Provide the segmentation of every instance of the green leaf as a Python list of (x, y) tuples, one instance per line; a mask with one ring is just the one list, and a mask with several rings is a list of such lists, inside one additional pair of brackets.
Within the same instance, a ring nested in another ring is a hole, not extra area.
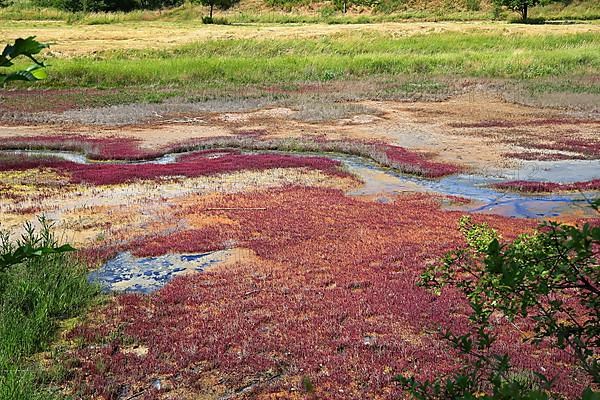
[(46, 70), (42, 67), (38, 65), (33, 65), (26, 69), (27, 72), (30, 72), (33, 77), (37, 80), (41, 80), (46, 79), (48, 75), (47, 74)]
[(4, 78), (3, 82), (16, 81), (35, 81), (40, 80), (32, 72), (25, 70), (22, 71), (20, 71), (6, 75)]
[(23, 56), (28, 58), (35, 63), (26, 69), (4, 74), (0, 74), (0, 86), (4, 86), (7, 82), (14, 81), (35, 81), (47, 78), (47, 72), (43, 69), (46, 65), (33, 57), (44, 49), (50, 47), (46, 44), (40, 43), (36, 41), (34, 35), (24, 39), (20, 38), (15, 40), (14, 44), (6, 45), (0, 56), (0, 67), (6, 68), (14, 65), (13, 60), (19, 56)]
[(582, 395), (582, 400), (600, 400), (600, 392), (595, 391), (588, 387), (588, 388), (585, 389)]
[(13, 59), (21, 55), (29, 57), (39, 53), (44, 49), (49, 47), (48, 45), (39, 42), (35, 40), (35, 36), (31, 36), (24, 39), (20, 38), (16, 39), (13, 45), (7, 45), (3, 51), (2, 55), (3, 57)]

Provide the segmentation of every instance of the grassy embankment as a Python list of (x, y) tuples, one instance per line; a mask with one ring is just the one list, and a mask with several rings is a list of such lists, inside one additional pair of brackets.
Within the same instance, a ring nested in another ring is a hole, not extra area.
[[(58, 394), (49, 388), (56, 382), (66, 378), (66, 368), (60, 365), (50, 365), (43, 369), (33, 355), (49, 349), (50, 343), (56, 339), (56, 332), (66, 320), (77, 316), (91, 303), (98, 290), (88, 283), (86, 277), (86, 268), (70, 255), (63, 253), (31, 258), (21, 263), (5, 269), (0, 268), (0, 400), (48, 399), (59, 398)], [(27, 243), (42, 247), (56, 243), (47, 225), (38, 232), (30, 231), (21, 243)], [(7, 254), (10, 239), (4, 234), (0, 239), (0, 254)]]
[(596, 73), (600, 68), (600, 35), (594, 33), (569, 35), (515, 35), (443, 33), (394, 38), (380, 35), (349, 34), (340, 37), (310, 40), (285, 39), (281, 40), (242, 39), (238, 40), (211, 40), (184, 46), (174, 50), (109, 52), (93, 59), (87, 57), (65, 60), (53, 60), (53, 73), (46, 85), (55, 87), (76, 86), (80, 87), (97, 86), (119, 87), (126, 85), (198, 85), (284, 83), (319, 81), (376, 76), (418, 75), (423, 76), (450, 75), (468, 77), (529, 79), (552, 76), (570, 76)]
[[(110, 50), (68, 57), (50, 57), (50, 78), (36, 86), (52, 88), (96, 88), (117, 90), (121, 95), (111, 94), (111, 100), (118, 103), (139, 100), (158, 101), (171, 96), (215, 89), (218, 93), (240, 93), (240, 88), (259, 88), (258, 92), (273, 92), (273, 87), (287, 91), (306, 83), (319, 84), (354, 81), (367, 81), (376, 85), (377, 96), (384, 97), (412, 90), (443, 91), (449, 79), (499, 80), (516, 83), (522, 90), (579, 92), (598, 94), (600, 88), (593, 80), (600, 70), (600, 35), (595, 32), (567, 33), (503, 32), (502, 26), (492, 26), (492, 31), (424, 33), (395, 37), (391, 33), (342, 31), (322, 38), (287, 38), (259, 39), (255, 38), (207, 39), (173, 48), (145, 50)], [(152, 95), (139, 88), (153, 87)]]

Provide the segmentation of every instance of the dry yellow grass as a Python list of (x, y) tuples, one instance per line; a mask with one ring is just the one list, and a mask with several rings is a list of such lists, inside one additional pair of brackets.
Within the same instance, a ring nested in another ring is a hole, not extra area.
[(53, 43), (50, 53), (64, 57), (91, 55), (99, 51), (125, 49), (151, 49), (168, 48), (194, 42), (213, 39), (314, 38), (361, 32), (387, 34), (391, 36), (404, 36), (444, 32), (455, 32), (511, 34), (515, 33), (531, 35), (592, 32), (600, 33), (600, 24), (596, 23), (569, 25), (529, 25), (509, 24), (501, 22), (411, 22), (337, 25), (317, 24), (298, 24), (290, 25), (270, 24), (202, 25), (199, 21), (177, 22), (158, 21), (117, 23), (104, 25), (69, 25), (63, 22), (51, 21), (4, 22), (0, 28), (0, 37), (6, 39), (36, 35), (40, 41)]

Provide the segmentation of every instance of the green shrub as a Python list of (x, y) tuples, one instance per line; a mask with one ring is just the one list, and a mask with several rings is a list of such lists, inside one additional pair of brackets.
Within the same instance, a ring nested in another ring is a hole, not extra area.
[[(598, 250), (600, 243), (600, 227), (588, 224), (580, 226), (564, 225), (552, 222), (542, 224), (537, 232), (520, 236), (511, 242), (501, 244), (499, 235), (486, 224), (474, 224), (470, 217), (462, 217), (460, 227), (468, 244), (465, 248), (449, 252), (440, 264), (429, 268), (422, 275), (420, 284), (440, 295), (444, 287), (449, 285), (459, 290), (466, 298), (472, 311), (469, 320), (472, 325), (472, 330), (463, 336), (447, 331), (444, 336), (463, 356), (463, 365), (458, 373), (431, 381), (420, 382), (413, 377), (397, 376), (396, 380), (416, 399), (472, 399), (477, 398), (495, 400), (513, 399), (542, 400), (553, 398), (552, 380), (538, 372), (514, 369), (508, 355), (495, 353), (492, 346), (497, 338), (496, 325), (491, 322), (493, 315), (505, 318), (511, 322), (527, 317), (533, 324), (533, 337), (525, 339), (536, 345), (548, 343), (569, 353), (596, 386), (600, 381), (600, 292), (600, 268)], [(580, 395), (583, 400), (599, 399), (600, 393), (588, 388)], [(600, 206), (600, 199), (590, 204), (597, 212)]]
[(114, 12), (116, 11), (127, 12), (138, 9), (156, 9), (176, 7), (183, 5), (184, 0), (32, 0), (32, 5), (39, 7), (49, 7), (72, 12)]

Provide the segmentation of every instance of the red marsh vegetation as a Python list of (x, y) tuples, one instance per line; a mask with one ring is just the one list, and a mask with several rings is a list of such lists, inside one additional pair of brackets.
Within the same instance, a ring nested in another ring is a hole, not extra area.
[[(162, 236), (150, 234), (128, 245), (138, 255), (157, 255), (172, 252), (190, 253), (221, 249), (231, 244), (254, 251), (256, 257), (229, 267), (177, 278), (152, 295), (120, 294), (84, 325), (71, 332), (70, 336), (83, 342), (74, 356), (81, 360), (72, 384), (87, 395), (108, 399), (123, 393), (133, 394), (143, 391), (146, 399), (209, 394), (219, 397), (234, 393), (243, 398), (291, 398), (308, 395), (326, 399), (403, 398), (392, 379), (398, 373), (430, 378), (458, 368), (457, 356), (436, 333), (441, 326), (460, 333), (468, 330), (467, 306), (457, 293), (449, 290), (439, 298), (414, 285), (423, 268), (463, 242), (456, 228), (460, 213), (441, 211), (437, 198), (426, 195), (406, 195), (389, 204), (373, 203), (346, 196), (339, 190), (292, 187), (253, 193), (198, 197), (174, 207), (174, 217), (184, 219), (196, 215), (211, 215), (232, 221)], [(572, 370), (573, 360), (547, 343), (538, 348), (519, 340), (530, 334), (531, 324), (522, 320), (513, 325), (498, 317), (500, 337), (495, 349), (510, 354), (516, 367), (529, 368), (557, 378), (557, 390), (568, 396), (579, 393), (586, 380)], [(476, 216), (502, 231), (506, 240), (535, 224), (492, 216)], [(148, 350), (141, 353), (127, 350), (135, 346)], [(154, 384), (159, 379), (161, 390)]]
[[(158, 149), (143, 148), (140, 140), (121, 137), (96, 138), (78, 135), (36, 136), (17, 138), (0, 138), (0, 149), (40, 149), (73, 151), (83, 153), (92, 160), (146, 160), (159, 157), (165, 154), (204, 149), (233, 148), (252, 150), (275, 150), (305, 152), (333, 152), (367, 157), (386, 166), (394, 168), (406, 173), (435, 178), (460, 172), (461, 168), (456, 165), (432, 161), (423, 155), (398, 146), (375, 142), (362, 142), (332, 141), (316, 138), (309, 140), (279, 139), (269, 139), (264, 137), (265, 131), (242, 132), (235, 136), (198, 139), (174, 144)], [(16, 163), (9, 163), (7, 168), (28, 168), (28, 163), (24, 160), (21, 167)], [(61, 163), (57, 168), (64, 167)]]
[(587, 191), (600, 190), (600, 179), (594, 179), (594, 180), (570, 183), (538, 182), (540, 181), (526, 181), (520, 180), (503, 182), (494, 184), (493, 187), (499, 189), (523, 192), (549, 192), (572, 191)]

